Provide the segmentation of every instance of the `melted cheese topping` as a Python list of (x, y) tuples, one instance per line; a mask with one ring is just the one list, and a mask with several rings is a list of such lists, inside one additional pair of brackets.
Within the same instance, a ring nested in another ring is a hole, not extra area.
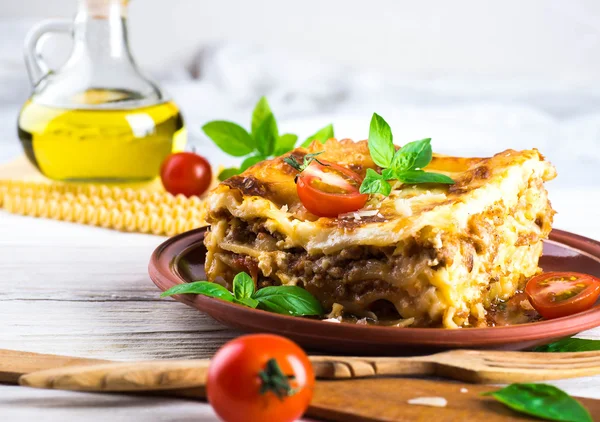
[[(427, 226), (450, 232), (459, 232), (465, 229), (470, 216), (484, 212), (487, 207), (502, 200), (508, 209), (517, 204), (519, 191), (525, 189), (530, 178), (546, 181), (555, 177), (555, 169), (535, 150), (519, 152), (509, 150), (487, 159), (468, 159), (436, 155), (426, 170), (447, 174), (458, 183), (453, 187), (423, 185), (403, 186), (382, 200), (374, 197), (364, 210), (378, 209), (380, 217), (364, 217), (357, 221), (353, 218), (318, 218), (308, 213), (303, 207), (295, 191), (294, 177), (296, 172), (281, 157), (262, 162), (217, 187), (208, 197), (207, 203), (209, 214), (225, 209), (234, 216), (246, 220), (256, 218), (266, 219), (269, 230), (284, 234), (288, 240), (286, 247), (301, 246), (311, 253), (332, 253), (353, 244), (384, 246), (396, 243), (403, 239), (414, 235)], [(365, 172), (367, 167), (376, 168), (366, 153), (366, 143), (330, 140), (324, 145), (312, 143), (308, 151), (300, 149), (301, 152), (315, 152), (324, 147), (323, 159), (336, 162), (350, 167), (351, 163)]]

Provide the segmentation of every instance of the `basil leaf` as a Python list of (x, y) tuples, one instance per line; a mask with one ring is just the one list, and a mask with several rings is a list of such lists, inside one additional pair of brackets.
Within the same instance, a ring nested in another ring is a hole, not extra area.
[(415, 163), (418, 158), (418, 154), (413, 152), (404, 153), (400, 150), (397, 150), (394, 155), (390, 167), (397, 173), (411, 170), (415, 168)]
[(254, 136), (256, 142), (256, 146), (259, 152), (264, 155), (267, 156), (271, 155), (274, 151), (276, 142), (279, 138), (277, 124), (274, 116), (272, 115), (267, 116), (260, 126), (258, 127)]
[(543, 384), (512, 384), (504, 388), (496, 391), (484, 393), (483, 395), (490, 395), (508, 407), (518, 412), (549, 420), (571, 422), (593, 422), (592, 418), (586, 408), (573, 398), (563, 391), (551, 385)]
[(250, 297), (239, 299), (236, 298), (233, 300), (234, 302), (254, 309), (258, 306), (258, 301)]
[(532, 351), (539, 352), (574, 352), (595, 351), (600, 350), (600, 340), (593, 340), (574, 338), (565, 338), (553, 343), (537, 347)]
[(389, 195), (391, 191), (391, 185), (386, 181), (386, 177), (382, 176), (372, 169), (367, 169), (366, 177), (364, 179), (361, 185), (359, 190), (361, 194), (381, 194), (385, 196)]
[(255, 290), (255, 286), (254, 281), (251, 276), (244, 272), (241, 272), (236, 275), (233, 280), (233, 291), (235, 299), (239, 300), (252, 297)]
[(258, 137), (257, 136), (257, 132), (259, 128), (268, 117), (273, 115), (272, 111), (266, 98), (264, 96), (260, 98), (255, 107), (252, 115), (251, 128), (251, 132), (254, 138)]
[(223, 170), (219, 173), (218, 178), (221, 182), (233, 176), (241, 173), (241, 170), (238, 168), (228, 168)]
[(234, 300), (234, 295), (224, 287), (216, 283), (205, 281), (195, 281), (197, 282), (179, 284), (167, 290), (160, 295), (162, 297), (170, 296), (180, 294), (199, 294), (219, 299), (230, 302)]
[(202, 128), (204, 132), (209, 138), (213, 140), (218, 147), (225, 152), (233, 156), (240, 157), (250, 154), (255, 148), (255, 143), (253, 139), (244, 128), (234, 123), (226, 121), (213, 121), (204, 125)]
[(334, 138), (334, 129), (332, 123), (318, 130), (315, 134), (308, 137), (301, 145), (303, 147), (308, 147), (315, 139), (321, 143), (325, 143), (329, 139)]
[(294, 147), (298, 139), (298, 136), (294, 134), (284, 134), (279, 137), (276, 143), (276, 146), (274, 154), (275, 156), (279, 156), (294, 149)]
[(295, 316), (312, 315), (323, 315), (323, 310), (318, 300), (304, 289), (296, 286), (269, 286), (258, 290), (252, 297), (259, 302), (258, 307), (265, 310), (282, 314)]
[(430, 163), (432, 159), (432, 155), (431, 138), (426, 138), (421, 140), (411, 142), (404, 145), (399, 151), (403, 154), (414, 154), (415, 158), (413, 159), (411, 167), (405, 170), (421, 169), (425, 167)]
[(375, 113), (374, 113), (371, 120), (368, 141), (368, 145), (371, 157), (376, 164), (381, 167), (386, 168), (390, 167), (395, 151), (391, 129), (387, 122), (382, 117)]
[(393, 168), (387, 168), (389, 169), (384, 169), (381, 174), (384, 180), (393, 180), (398, 178), (396, 172)]
[(409, 170), (397, 174), (398, 180), (404, 183), (411, 184), (429, 183), (448, 184), (454, 184), (455, 182), (449, 177), (443, 174), (426, 172), (422, 170)]
[(243, 161), (240, 167), (240, 171), (244, 171), (250, 167), (260, 162), (266, 160), (264, 159), (268, 158), (262, 155), (256, 155), (247, 158)]

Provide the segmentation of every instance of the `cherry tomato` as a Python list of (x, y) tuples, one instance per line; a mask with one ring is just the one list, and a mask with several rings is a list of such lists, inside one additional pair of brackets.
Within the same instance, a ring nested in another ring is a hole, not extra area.
[(314, 372), (308, 357), (299, 346), (287, 339), (279, 336), (266, 334), (242, 336), (225, 344), (212, 358), (208, 372), (207, 383), (207, 396), (210, 403), (221, 419), (226, 422), (292, 422), (299, 418), (307, 408), (313, 395), (314, 383)]
[(341, 214), (358, 210), (364, 206), (368, 198), (368, 194), (360, 194), (359, 189), (362, 181), (359, 175), (353, 171), (331, 162), (320, 160), (315, 160), (303, 171), (299, 175), (297, 179), (297, 193), (304, 207), (313, 214), (320, 217), (336, 217)]
[(204, 157), (191, 152), (178, 152), (168, 156), (162, 164), (160, 173), (163, 186), (170, 193), (174, 195), (181, 194), (185, 195), (186, 197), (202, 195), (208, 188), (212, 181), (212, 170), (210, 165)]
[(600, 280), (590, 275), (572, 272), (549, 272), (534, 277), (528, 281), (525, 290), (531, 304), (541, 316), (547, 319), (551, 319), (566, 316), (587, 310), (593, 307), (600, 294)]

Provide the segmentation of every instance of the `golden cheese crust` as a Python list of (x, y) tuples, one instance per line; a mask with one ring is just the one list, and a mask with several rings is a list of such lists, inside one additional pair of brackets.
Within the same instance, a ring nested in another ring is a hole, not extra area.
[[(393, 191), (388, 198), (371, 198), (364, 209), (333, 218), (319, 218), (309, 213), (299, 200), (294, 182), (295, 170), (280, 157), (262, 162), (222, 183), (208, 195), (206, 204), (207, 220), (212, 227), (206, 243), (208, 249), (207, 272), (209, 279), (230, 283), (236, 271), (250, 271), (261, 284), (290, 284), (301, 285), (315, 295), (328, 308), (339, 302), (347, 312), (375, 317), (380, 307), (395, 309), (402, 318), (413, 318), (416, 325), (440, 325), (448, 327), (479, 325), (485, 320), (485, 309), (494, 301), (508, 299), (522, 286), (526, 278), (536, 273), (543, 240), (550, 232), (553, 213), (543, 183), (555, 177), (554, 169), (536, 149), (524, 151), (508, 150), (489, 158), (464, 158), (435, 155), (426, 170), (446, 174), (455, 181), (455, 185), (406, 185)], [(331, 139), (323, 145), (315, 142), (306, 149), (300, 147), (290, 153), (300, 162), (306, 153), (323, 151), (322, 158), (351, 169), (364, 176), (368, 168), (380, 170), (371, 160), (366, 141), (357, 142)]]

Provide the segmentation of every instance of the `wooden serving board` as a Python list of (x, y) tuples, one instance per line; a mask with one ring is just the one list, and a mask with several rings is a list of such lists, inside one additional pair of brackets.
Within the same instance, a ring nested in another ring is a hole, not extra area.
[[(375, 378), (334, 381), (317, 381), (314, 396), (306, 416), (336, 422), (390, 422), (431, 421), (440, 422), (482, 420), (489, 422), (506, 422), (518, 420), (540, 420), (521, 415), (508, 409), (490, 397), (482, 397), (481, 393), (495, 389), (491, 387), (443, 381), (438, 381), (402, 378)], [(20, 375), (34, 371), (64, 366), (101, 363), (106, 361), (4, 350), (0, 350), (0, 382), (15, 383)], [(420, 397), (444, 397), (447, 401), (447, 407), (434, 407), (408, 404), (408, 400)], [(191, 389), (167, 391), (158, 394), (205, 400), (204, 388)], [(594, 420), (600, 420), (600, 400), (580, 399), (593, 416)]]
[[(414, 421), (431, 422), (481, 421), (490, 422), (529, 421), (539, 421), (539, 419), (526, 416), (512, 411), (491, 397), (482, 397), (481, 393), (497, 389), (495, 387), (481, 386), (443, 381), (420, 380), (403, 378), (382, 378), (341, 381), (318, 381), (315, 394), (307, 415), (316, 418), (339, 422), (410, 422)], [(447, 407), (436, 407), (408, 404), (407, 401), (417, 397), (444, 397), (447, 401)], [(600, 421), (600, 400), (586, 399), (578, 399), (590, 412), (594, 420)], [(464, 394), (460, 389), (468, 389)]]

